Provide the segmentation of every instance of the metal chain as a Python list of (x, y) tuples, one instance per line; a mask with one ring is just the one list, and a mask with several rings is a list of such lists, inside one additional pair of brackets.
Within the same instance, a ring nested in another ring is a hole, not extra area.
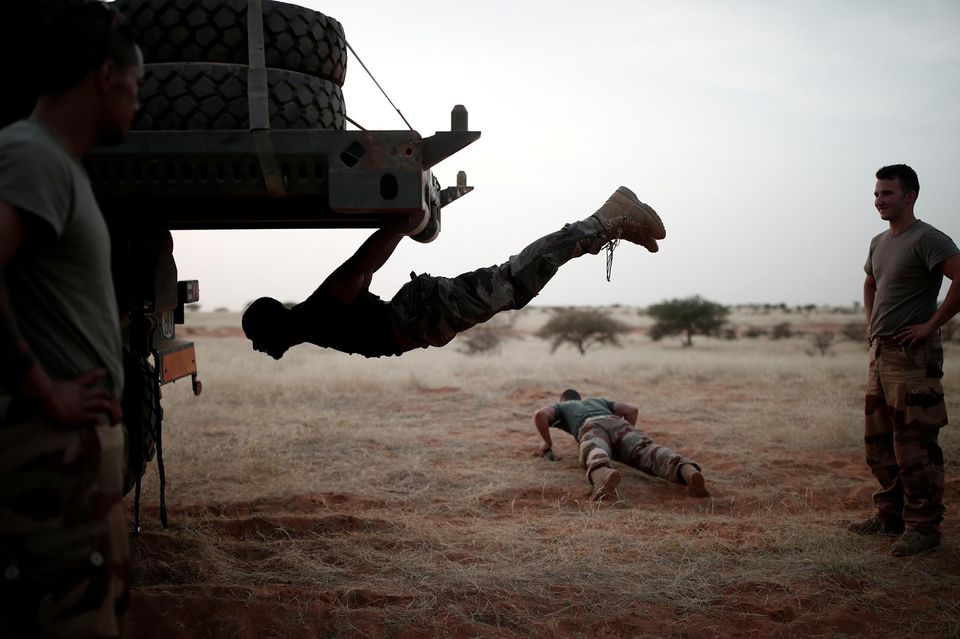
[(605, 245), (606, 251), (606, 280), (611, 282), (611, 277), (614, 251), (620, 243), (620, 239), (619, 236), (612, 239)]

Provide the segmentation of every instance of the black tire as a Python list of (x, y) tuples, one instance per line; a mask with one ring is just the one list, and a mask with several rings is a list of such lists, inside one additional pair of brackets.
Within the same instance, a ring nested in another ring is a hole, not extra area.
[[(247, 0), (117, 0), (114, 5), (132, 22), (147, 63), (191, 62), (213, 62), (245, 65), (249, 63), (247, 36)], [(339, 22), (316, 11), (290, 4), (264, 0), (264, 50), (267, 67), (283, 69), (320, 77), (342, 86), (346, 75), (347, 52), (343, 29)]]
[(155, 368), (143, 358), (126, 352), (124, 369), (125, 381), (122, 405), (125, 434), (125, 457), (126, 461), (123, 490), (125, 496), (133, 489), (138, 478), (142, 477), (149, 462), (154, 458), (156, 451), (155, 435), (159, 426), (161, 416), (158, 411), (158, 391), (155, 378)]
[[(145, 75), (140, 97), (141, 106), (132, 128), (138, 130), (202, 130), (245, 129), (249, 127), (247, 84), (248, 67), (234, 64), (179, 63), (145, 65)], [(268, 68), (269, 116), (271, 128), (284, 129), (298, 128), (343, 130), (345, 124), (343, 95), (340, 87), (329, 81), (295, 72)]]

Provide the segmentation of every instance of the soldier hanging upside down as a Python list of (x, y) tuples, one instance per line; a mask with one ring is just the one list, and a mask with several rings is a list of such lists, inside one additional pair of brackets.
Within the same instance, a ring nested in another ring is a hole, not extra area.
[(506, 262), (449, 278), (420, 274), (404, 285), (388, 303), (368, 291), (374, 273), (386, 262), (403, 236), (385, 229), (378, 230), (306, 300), (289, 309), (273, 298), (259, 298), (243, 313), (242, 328), (255, 349), (278, 359), (292, 346), (305, 343), (370, 357), (398, 355), (416, 348), (445, 345), (458, 334), (504, 311), (522, 308), (536, 296), (564, 263), (586, 253), (597, 254), (607, 243), (623, 239), (656, 252), (666, 233), (658, 214), (622, 185), (595, 214), (536, 240)]

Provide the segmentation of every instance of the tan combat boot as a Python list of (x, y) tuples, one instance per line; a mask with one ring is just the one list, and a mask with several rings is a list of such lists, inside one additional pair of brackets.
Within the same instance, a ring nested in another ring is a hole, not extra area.
[(709, 496), (709, 493), (705, 487), (705, 482), (703, 474), (692, 464), (682, 464), (679, 469), (681, 477), (687, 485), (688, 495), (695, 498), (704, 498)]
[(590, 472), (590, 480), (594, 488), (591, 496), (591, 500), (596, 501), (600, 501), (604, 499), (614, 499), (616, 496), (616, 488), (619, 484), (622, 477), (620, 472), (610, 467), (600, 467)]
[(628, 188), (621, 186), (615, 191), (601, 208), (593, 215), (607, 231), (619, 232), (619, 237), (633, 243), (643, 245), (649, 252), (658, 252), (657, 240), (665, 238), (666, 232), (661, 219), (653, 208), (639, 201), (636, 195)]
[(902, 557), (915, 555), (929, 551), (939, 546), (941, 542), (939, 535), (925, 533), (911, 529), (907, 529), (900, 538), (900, 539), (892, 544), (890, 551), (893, 556)]

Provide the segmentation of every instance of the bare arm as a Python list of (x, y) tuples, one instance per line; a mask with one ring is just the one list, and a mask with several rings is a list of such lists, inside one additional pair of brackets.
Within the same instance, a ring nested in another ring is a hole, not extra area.
[(343, 304), (351, 304), (361, 292), (370, 286), (374, 273), (382, 267), (393, 253), (404, 236), (387, 227), (376, 231), (358, 248), (356, 252), (324, 280), (320, 287)]
[(940, 263), (937, 268), (944, 276), (952, 281), (944, 301), (929, 320), (921, 324), (905, 327), (894, 336), (899, 343), (911, 346), (924, 341), (943, 325), (956, 315), (960, 308), (960, 266), (960, 255), (955, 255)]
[(534, 415), (534, 420), (536, 428), (542, 440), (543, 440), (539, 450), (539, 454), (546, 457), (552, 461), (559, 459), (552, 452), (552, 439), (549, 431), (550, 425), (556, 418), (556, 412), (553, 407), (549, 406), (539, 409)]
[(107, 391), (89, 387), (107, 374), (105, 370), (89, 371), (69, 383), (52, 380), (34, 356), (29, 345), (20, 332), (11, 305), (4, 273), (27, 240), (28, 227), (22, 214), (4, 202), (0, 202), (0, 363), (0, 374), (4, 387), (30, 401), (45, 415), (55, 421), (66, 425), (96, 423), (100, 414), (107, 413), (118, 419), (116, 404)]
[(618, 402), (614, 402), (613, 408), (614, 414), (621, 417), (630, 423), (630, 424), (635, 426), (638, 418), (639, 411), (637, 407), (626, 403)]
[(863, 291), (863, 300), (866, 318), (866, 339), (871, 342), (871, 334), (872, 316), (877, 287), (875, 278), (871, 275), (867, 275), (864, 282)]

